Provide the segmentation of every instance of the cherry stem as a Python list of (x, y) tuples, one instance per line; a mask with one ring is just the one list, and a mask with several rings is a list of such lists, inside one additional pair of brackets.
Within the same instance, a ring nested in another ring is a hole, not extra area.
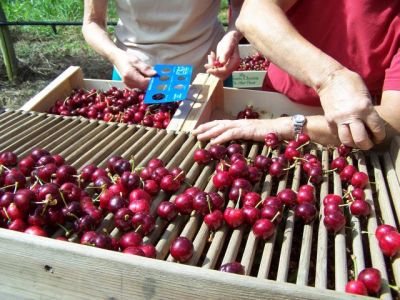
[(38, 181), (40, 185), (43, 185), (44, 184), (42, 180), (36, 175), (35, 174), (35, 179)]
[[(15, 184), (11, 184), (13, 185), (9, 185), (1, 187), (0, 188), (0, 189), (4, 189), (15, 186)], [(14, 193), (15, 193), (15, 192), (14, 191)]]
[(400, 291), (400, 287), (398, 286), (393, 285), (389, 284), (386, 285), (392, 289), (396, 290), (398, 293)]
[(183, 169), (180, 173), (173, 178), (174, 181), (178, 179), (179, 177), (180, 176), (185, 173), (184, 172)]
[(67, 204), (63, 194), (62, 191), (59, 190), (60, 196), (65, 206), (66, 208), (67, 206)]
[(14, 194), (15, 194), (18, 188), (18, 181), (16, 181), (15, 184), (14, 190)]
[[(8, 171), (10, 171), (10, 169), (4, 165), (1, 165), (1, 167)], [(2, 171), (2, 170), (1, 169), (1, 171)], [(1, 173), (1, 172), (0, 171), (0, 173)]]
[(71, 234), (71, 230), (68, 230), (66, 227), (59, 223), (56, 224), (65, 231), (65, 236), (67, 237)]
[[(296, 150), (299, 150), (310, 144), (310, 141), (307, 141), (307, 142), (303, 144), (296, 148)], [(297, 139), (296, 140), (297, 142)]]
[(338, 168), (336, 168), (332, 169), (324, 170), (324, 174), (327, 174), (335, 172), (337, 169)]
[(5, 214), (7, 219), (9, 220), (7, 221), (11, 221), (11, 218), (9, 216), (5, 207), (3, 207), (3, 210)]
[(266, 156), (267, 158), (270, 154), (271, 152), (271, 148), (269, 145), (268, 147)]
[(362, 234), (367, 234), (373, 236), (375, 236), (375, 234), (368, 231), (361, 231)]
[(241, 199), (242, 194), (242, 190), (243, 189), (239, 188), (239, 195), (238, 200), (236, 204), (235, 208), (239, 208), (239, 206)]
[(279, 210), (272, 219), (271, 222), (274, 222), (275, 220), (281, 213)]
[(255, 208), (259, 208), (257, 207), (265, 201), (265, 199), (262, 199), (256, 204)]
[(141, 223), (135, 230), (135, 234), (136, 233), (141, 229), (142, 225)]
[(209, 195), (206, 195), (207, 202), (210, 213), (212, 213), (211, 203)]
[(208, 241), (208, 242), (212, 242), (214, 237), (215, 233), (214, 231), (211, 231)]
[(358, 274), (358, 268), (357, 264), (356, 257), (354, 254), (350, 254), (352, 255), (350, 256), (352, 260), (354, 267), (354, 275), (355, 273), (354, 277), (357, 278)]

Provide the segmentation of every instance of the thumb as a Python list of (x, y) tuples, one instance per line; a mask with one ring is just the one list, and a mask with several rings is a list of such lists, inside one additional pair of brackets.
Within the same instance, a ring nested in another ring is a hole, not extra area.
[(137, 70), (143, 75), (147, 77), (152, 77), (156, 75), (157, 73), (151, 66), (143, 62), (139, 62), (136, 66)]

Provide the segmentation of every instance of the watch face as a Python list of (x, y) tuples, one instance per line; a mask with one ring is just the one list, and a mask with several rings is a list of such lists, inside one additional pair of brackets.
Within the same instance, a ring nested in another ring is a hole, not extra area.
[(295, 115), (294, 114), (293, 119), (296, 123), (304, 123), (305, 121), (305, 116), (301, 115)]

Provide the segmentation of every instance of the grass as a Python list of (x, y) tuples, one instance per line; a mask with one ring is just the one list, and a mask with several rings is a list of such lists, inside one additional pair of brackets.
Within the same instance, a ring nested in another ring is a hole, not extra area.
[[(89, 47), (84, 40), (79, 26), (57, 26), (57, 34), (54, 34), (50, 26), (10, 26), (10, 31), (14, 44), (15, 51), (19, 62), (18, 79), (13, 83), (8, 82), (5, 71), (5, 67), (0, 52), (0, 105), (13, 109), (17, 109), (46, 86), (51, 81), (69, 66), (74, 65), (81, 66), (86, 78), (110, 78), (112, 66)], [(83, 11), (83, 0), (1, 0), (1, 4), (9, 21), (82, 21)], [(227, 20), (227, 0), (222, 0), (219, 18), (224, 24)], [(110, 0), (108, 15), (110, 21), (116, 21), (117, 19), (114, 2)], [(110, 27), (110, 33), (114, 29)]]

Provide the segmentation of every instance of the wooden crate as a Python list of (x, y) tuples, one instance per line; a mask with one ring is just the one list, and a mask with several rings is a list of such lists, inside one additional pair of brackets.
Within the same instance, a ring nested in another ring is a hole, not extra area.
[[(374, 235), (363, 235), (362, 230), (373, 232), (381, 222), (395, 226), (399, 225), (400, 209), (399, 193), (400, 187), (396, 170), (398, 165), (399, 139), (395, 138), (391, 151), (383, 152), (356, 153), (350, 162), (369, 175), (371, 182), (366, 189), (367, 198), (373, 208), (372, 213), (366, 224), (362, 224), (357, 218), (351, 218), (348, 227), (335, 235), (328, 234), (321, 219), (307, 225), (295, 222), (293, 212), (289, 212), (288, 216), (272, 239), (265, 242), (256, 239), (249, 228), (245, 226), (234, 229), (224, 226), (216, 232), (212, 241), (207, 241), (210, 234), (207, 226), (198, 215), (182, 217), (170, 222), (157, 219), (156, 229), (146, 240), (156, 245), (158, 260), (153, 260), (76, 244), (77, 237), (72, 237), (70, 243), (0, 229), (0, 299), (167, 299), (218, 299), (222, 298), (243, 299), (355, 299), (362, 298), (342, 293), (351, 269), (350, 254), (355, 254), (359, 269), (370, 266), (380, 269), (385, 282), (400, 285), (400, 262), (398, 258), (390, 260), (384, 258)], [(210, 178), (214, 168), (210, 166), (200, 166), (193, 163), (193, 153), (199, 144), (189, 133), (168, 131), (116, 123), (107, 123), (79, 118), (71, 118), (34, 112), (9, 111), (0, 115), (0, 151), (13, 150), (21, 157), (28, 154), (33, 147), (41, 147), (65, 157), (66, 161), (79, 169), (88, 163), (104, 166), (108, 157), (113, 154), (128, 158), (133, 157), (138, 167), (143, 166), (152, 158), (157, 157), (166, 162), (168, 168), (178, 166), (187, 172), (187, 182), (206, 191), (214, 191)], [(263, 197), (288, 187), (296, 190), (304, 181), (299, 175), (301, 169), (297, 168), (279, 181), (267, 175), (258, 187)], [(185, 264), (172, 263), (173, 259), (169, 254), (169, 244), (178, 235), (185, 236), (193, 241), (195, 253), (191, 260)], [(319, 203), (328, 192), (342, 193), (339, 175), (330, 173), (326, 175), (316, 198)], [(222, 263), (238, 260), (245, 266), (247, 277), (215, 271)], [(247, 158), (252, 158), (267, 151), (260, 143), (244, 143)], [(313, 150), (321, 157), (325, 169), (336, 154), (322, 148)], [(108, 214), (98, 230), (106, 229), (113, 235), (119, 235), (113, 224), (113, 215)], [(155, 198), (151, 210), (154, 214), (156, 205), (165, 199), (163, 192)], [(382, 291), (381, 299), (393, 299), (386, 285)]]
[[(267, 71), (234, 71), (232, 74), (232, 87), (237, 88), (252, 88), (261, 89), (266, 75)], [(249, 44), (239, 45), (239, 54), (241, 58), (245, 58), (253, 55), (259, 52), (253, 46)]]
[[(58, 99), (64, 99), (70, 95), (73, 89), (83, 88), (89, 90), (93, 88), (101, 90), (108, 90), (109, 88), (114, 86), (120, 89), (122, 89), (126, 87), (124, 83), (120, 81), (92, 79), (85, 79), (81, 68), (76, 66), (71, 66), (50, 83), (42, 90), (21, 107), (21, 110), (28, 111), (43, 112), (47, 112), (51, 106), (53, 106)], [(166, 129), (177, 129), (186, 118), (194, 102), (205, 97), (208, 97), (208, 87), (203, 87), (203, 83), (205, 83), (208, 78), (204, 73), (193, 80), (186, 102), (184, 100), (172, 119), (168, 128)]]
[(205, 82), (204, 87), (200, 96), (194, 103), (191, 103), (190, 111), (185, 110), (186, 120), (180, 119), (174, 126), (175, 130), (191, 131), (199, 125), (211, 120), (226, 119), (235, 119), (238, 112), (246, 108), (247, 105), (252, 106), (255, 111), (259, 112), (262, 119), (278, 117), (283, 114), (292, 115), (296, 114), (313, 115), (323, 113), (322, 108), (303, 105), (290, 101), (287, 97), (280, 93), (240, 89), (223, 87), (222, 82), (213, 76), (207, 76), (204, 74), (199, 74), (197, 78), (198, 82)]

